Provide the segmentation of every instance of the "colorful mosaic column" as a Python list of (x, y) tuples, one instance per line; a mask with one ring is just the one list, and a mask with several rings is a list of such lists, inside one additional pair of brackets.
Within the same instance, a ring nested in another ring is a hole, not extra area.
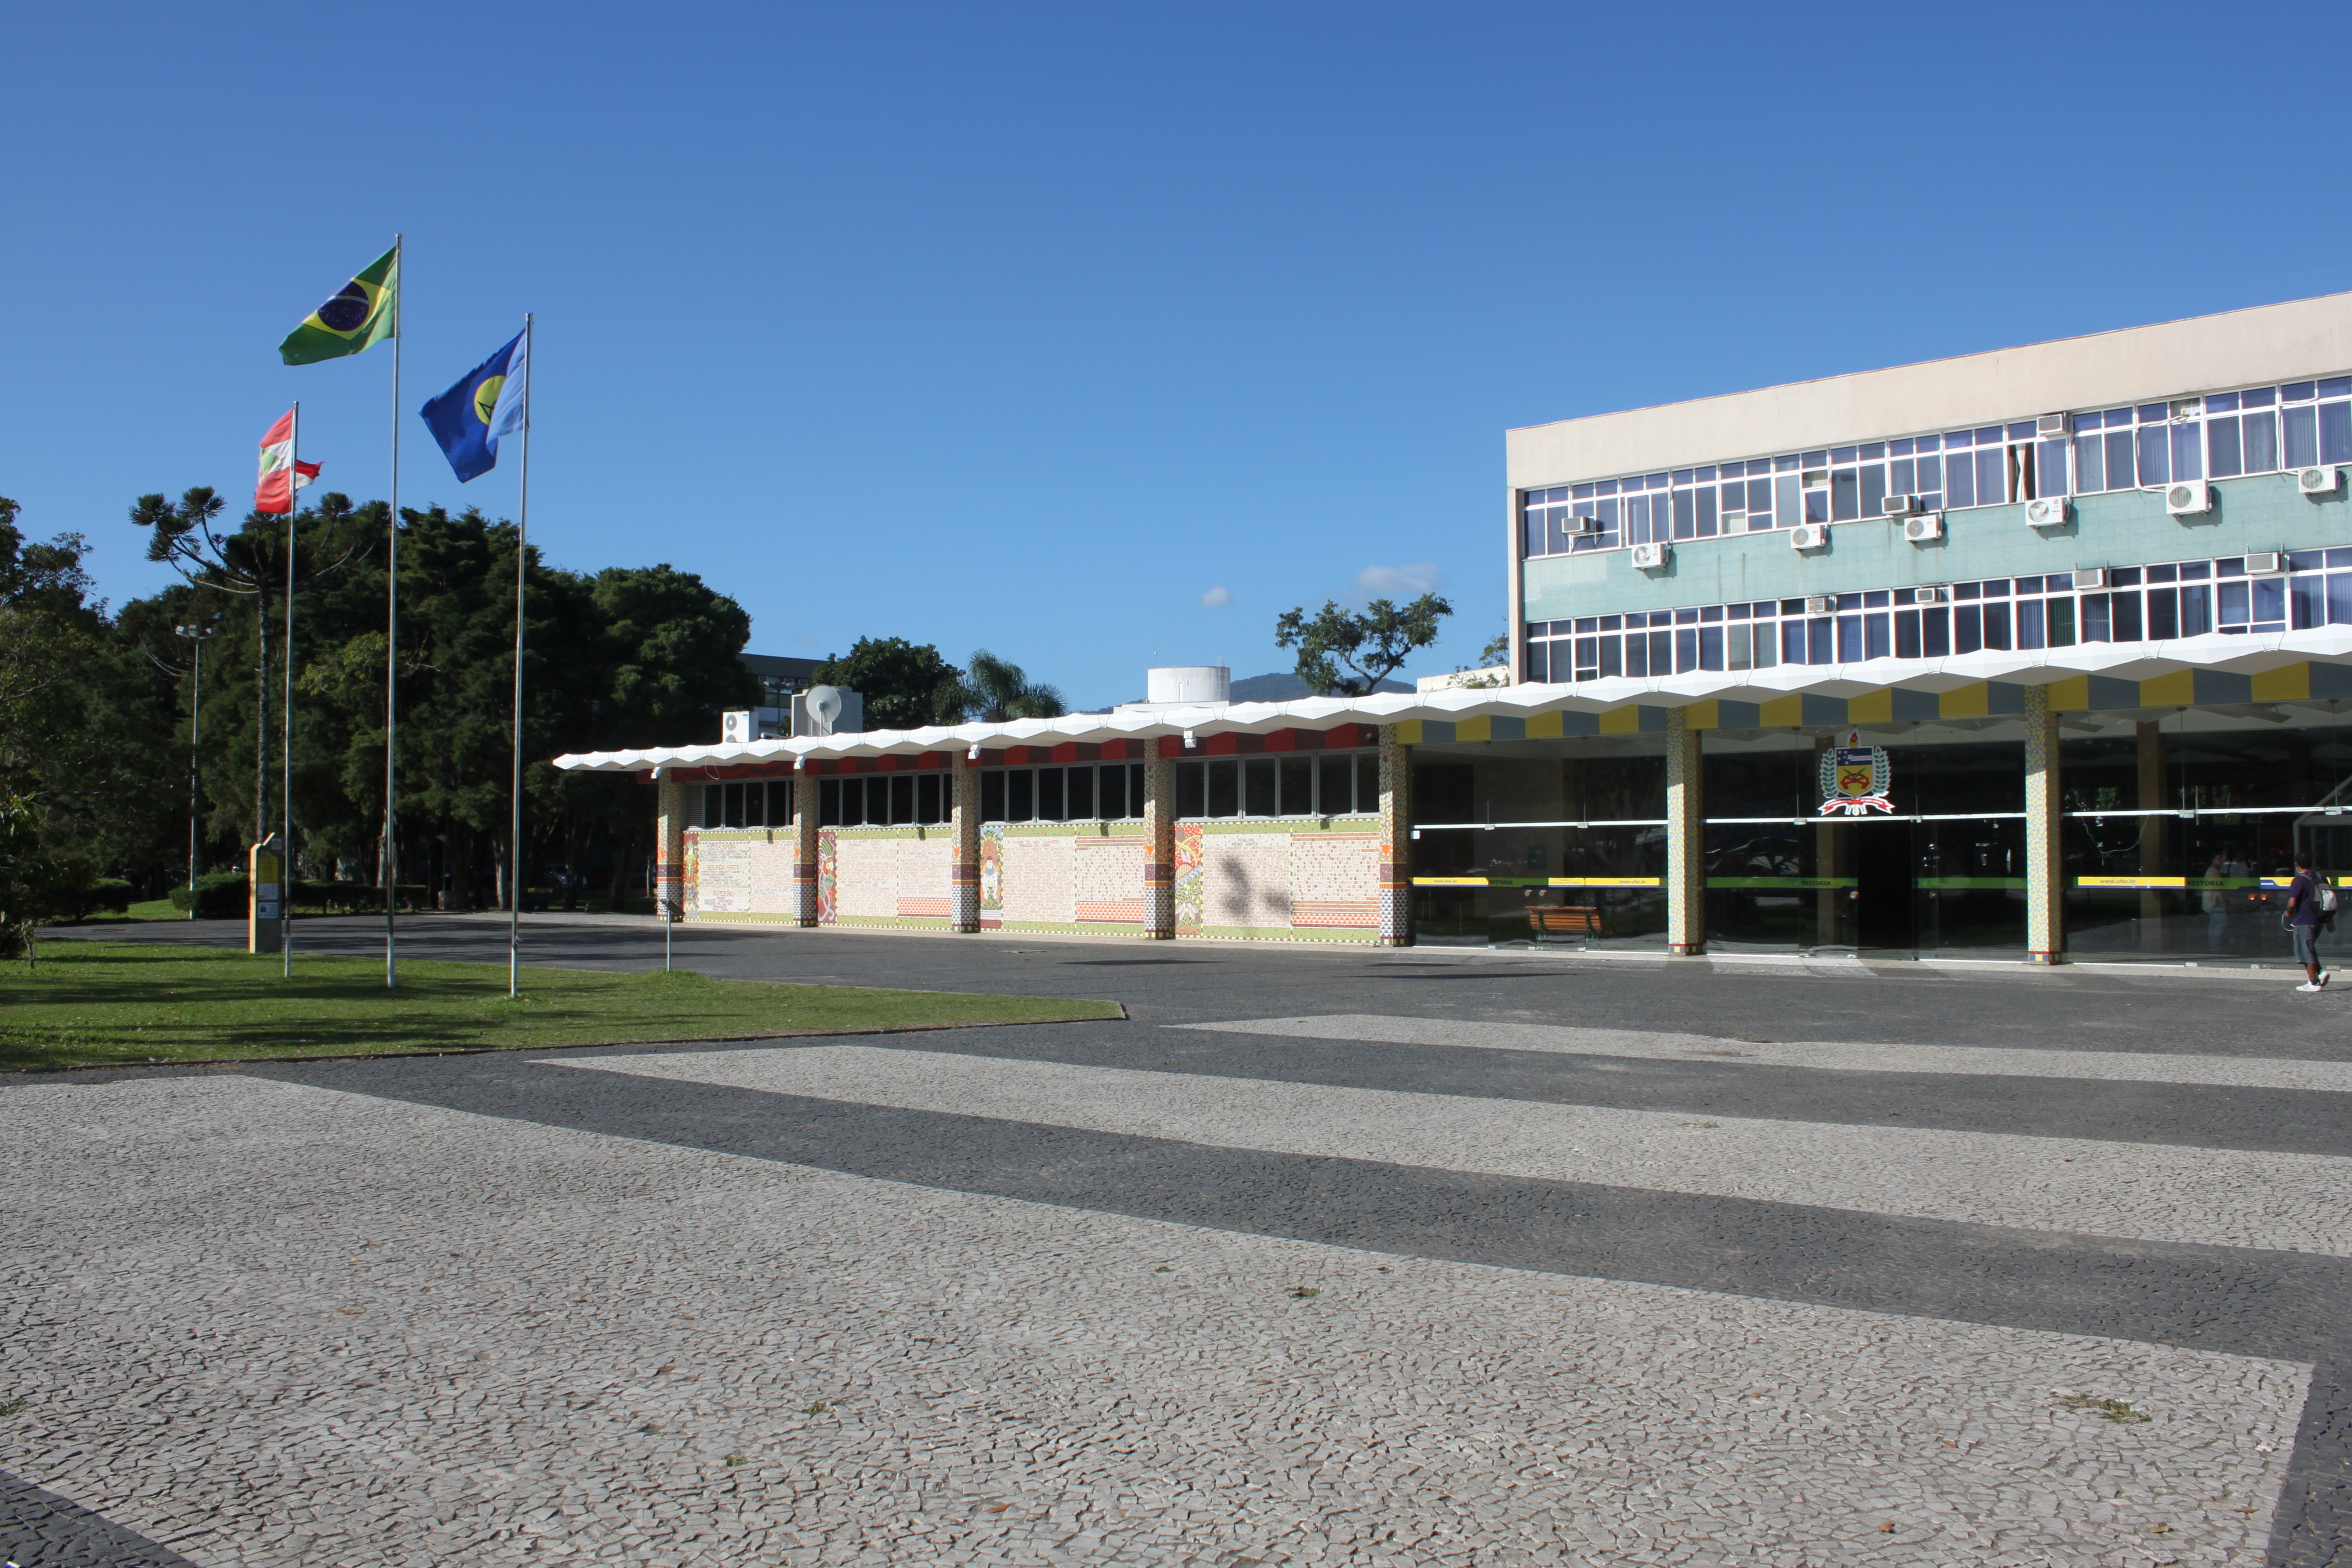
[(1679, 707), (1668, 710), (1666, 735), (1667, 757), (1666, 807), (1667, 827), (1665, 882), (1668, 910), (1668, 953), (1673, 956), (1696, 956), (1704, 951), (1704, 833), (1701, 780), (1700, 730), (1687, 725), (1687, 710)]
[(813, 928), (819, 924), (819, 824), (820, 784), (812, 770), (795, 771), (792, 780), (794, 863), (794, 925)]
[(1377, 942), (1381, 946), (1413, 945), (1411, 863), (1410, 747), (1399, 740), (1399, 727), (1391, 725), (1379, 727), (1379, 920)]
[(657, 915), (672, 920), (682, 918), (684, 861), (684, 807), (685, 787), (665, 768), (657, 779), (656, 880)]
[(1145, 765), (1145, 794), (1144, 815), (1147, 849), (1144, 877), (1145, 921), (1143, 935), (1148, 939), (1173, 939), (1175, 931), (1174, 875), (1175, 867), (1174, 829), (1176, 812), (1174, 760), (1161, 755), (1158, 739), (1146, 741), (1152, 753)]
[(964, 749), (950, 752), (951, 827), (952, 831), (950, 925), (953, 931), (971, 933), (980, 931), (980, 873), (981, 849), (980, 768), (972, 766)]
[(2064, 961), (2064, 897), (2061, 854), (2060, 752), (2057, 725), (2046, 686), (2036, 685), (2024, 688), (2024, 729), (2027, 937), (2029, 961), (2048, 965)]

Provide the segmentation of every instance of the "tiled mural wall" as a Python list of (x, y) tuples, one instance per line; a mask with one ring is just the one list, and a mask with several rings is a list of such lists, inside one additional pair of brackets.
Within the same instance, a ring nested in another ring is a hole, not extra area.
[(794, 914), (793, 848), (789, 829), (688, 829), (684, 835), (685, 857), (683, 900), (688, 919), (789, 920)]
[[(1377, 925), (1379, 840), (1372, 818), (1338, 818), (1321, 821), (1182, 822), (1175, 827), (1177, 936), (1328, 941), (1372, 940)], [(992, 824), (982, 828), (980, 901), (982, 929), (1074, 933), (1143, 932), (1148, 840), (1118, 824)], [(817, 916), (822, 925), (944, 927), (950, 914), (951, 829), (943, 826), (820, 830)], [(734, 923), (779, 923), (793, 916), (793, 845), (789, 829), (695, 829), (685, 834), (685, 902), (688, 919)]]
[(952, 836), (947, 826), (893, 828), (824, 829), (819, 832), (819, 923), (850, 925), (944, 925), (950, 912)]
[(1378, 922), (1378, 838), (1373, 821), (1341, 818), (1324, 829), (1304, 823), (1277, 825), (1260, 821), (1179, 823), (1175, 830), (1175, 896), (1177, 935), (1259, 939), (1372, 940)]
[(983, 929), (1050, 931), (1142, 931), (1145, 917), (1144, 876), (1149, 843), (1142, 835), (1119, 831), (1121, 824), (1060, 826), (991, 824), (981, 833), (981, 921)]

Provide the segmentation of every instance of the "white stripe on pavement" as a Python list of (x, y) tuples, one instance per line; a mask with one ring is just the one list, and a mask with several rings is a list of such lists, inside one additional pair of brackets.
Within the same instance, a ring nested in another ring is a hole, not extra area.
[[(1352, 1563), (1814, 1564), (2018, 1568), (2149, 1560), (2258, 1568), (2305, 1401), (2308, 1367), (2279, 1359), (1371, 1252), (835, 1173), (624, 1136), (221, 1074), (0, 1092), (0, 1247), (10, 1260), (0, 1382), (37, 1402), (8, 1432), (7, 1469), (210, 1564), (382, 1567), (520, 1561), (538, 1543), (575, 1562)], [(2118, 1425), (2084, 1404), (2124, 1400), (2148, 1420)]]
[(876, 1105), (1301, 1155), (1349, 1158), (1513, 1177), (1573, 1181), (2040, 1230), (2352, 1256), (2352, 1159), (2327, 1156), (1702, 1116), (1094, 1067), (855, 1045), (550, 1060), (541, 1063)]
[(2269, 1057), (1821, 1042), (1758, 1042), (1690, 1034), (1395, 1016), (1337, 1014), (1170, 1025), (1182, 1029), (1302, 1038), (1690, 1061), (1736, 1061), (1748, 1064), (1833, 1070), (2036, 1077), (2352, 1092), (2352, 1063)]

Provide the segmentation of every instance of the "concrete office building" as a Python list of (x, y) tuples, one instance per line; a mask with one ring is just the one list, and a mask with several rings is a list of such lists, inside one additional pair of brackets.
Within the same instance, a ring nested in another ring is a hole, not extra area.
[[(2352, 769), (2352, 521), (2341, 465), (2352, 465), (2352, 294), (1515, 430), (1507, 438), (1514, 685), (1128, 713), (561, 760), (568, 766), (662, 770), (667, 873), (698, 918), (850, 919), (846, 891), (826, 910), (822, 865), (868, 834), (910, 835), (935, 850), (894, 852), (895, 902), (861, 892), (866, 918), (987, 927), (982, 842), (995, 833), (1001, 874), (1051, 894), (1002, 925), (1403, 942), (1546, 938), (1672, 950), (1854, 950), (2017, 958), (2285, 959), (2273, 880), (2300, 846), (2352, 868), (2341, 812)], [(764, 784), (767, 816), (794, 766), (843, 785), (791, 797), (792, 867), (727, 909), (695, 895), (720, 829), (688, 787)], [(1009, 848), (1035, 838), (1069, 841), (1068, 851)]]

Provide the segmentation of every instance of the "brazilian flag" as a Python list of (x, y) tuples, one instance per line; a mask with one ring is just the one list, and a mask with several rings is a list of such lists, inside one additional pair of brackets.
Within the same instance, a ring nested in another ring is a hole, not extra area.
[(399, 248), (397, 244), (356, 276), (301, 323), (280, 345), (281, 358), (286, 365), (301, 365), (359, 353), (398, 334)]

